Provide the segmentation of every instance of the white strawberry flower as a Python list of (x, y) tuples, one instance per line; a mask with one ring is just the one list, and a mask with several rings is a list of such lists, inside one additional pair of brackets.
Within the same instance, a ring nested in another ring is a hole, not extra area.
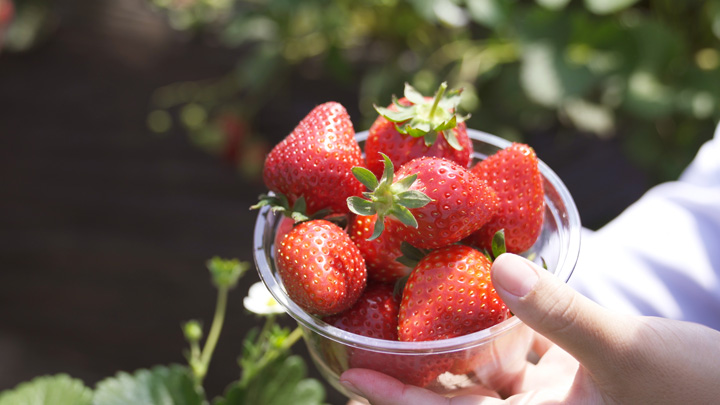
[(283, 307), (278, 303), (266, 287), (261, 281), (258, 281), (249, 288), (248, 295), (243, 299), (243, 304), (246, 309), (256, 314), (265, 316), (275, 314), (284, 313), (285, 311)]

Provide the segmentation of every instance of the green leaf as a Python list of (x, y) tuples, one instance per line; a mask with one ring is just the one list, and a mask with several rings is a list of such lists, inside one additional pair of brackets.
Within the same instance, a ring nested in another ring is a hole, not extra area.
[(410, 274), (409, 274), (400, 278), (395, 282), (393, 292), (394, 297), (399, 301), (401, 301), (405, 287), (409, 278)]
[(405, 126), (397, 128), (400, 133), (406, 134), (415, 138), (423, 137), (426, 133), (428, 131), (423, 131), (415, 128), (409, 125), (405, 125)]
[(391, 160), (388, 156), (383, 153), (380, 153), (383, 159), (384, 165), (384, 169), (383, 174), (380, 180), (380, 183), (384, 183), (391, 184), (393, 180), (394, 176), (394, 166)]
[(457, 117), (458, 116), (454, 115), (449, 120), (441, 122), (441, 123), (434, 128), (434, 130), (439, 132), (451, 129), (457, 126)]
[(415, 228), (419, 227), (417, 221), (411, 212), (405, 206), (396, 205), (390, 209), (389, 213), (402, 223), (406, 225)]
[(410, 209), (423, 207), (433, 200), (423, 192), (416, 190), (409, 190), (398, 194), (397, 199), (398, 204)]
[(300, 196), (295, 202), (292, 209), (294, 215), (295, 214), (303, 214), (306, 212), (307, 206), (304, 196)]
[(427, 253), (427, 251), (415, 247), (404, 241), (403, 241), (400, 248), (402, 255), (395, 260), (410, 268), (414, 268), (418, 263)]
[(356, 166), (351, 169), (351, 171), (356, 178), (357, 179), (370, 190), (372, 191), (376, 189), (378, 185), (378, 180), (374, 174), (369, 170), (360, 166)]
[(428, 131), (424, 136), (424, 142), (427, 147), (428, 147), (432, 146), (437, 139), (438, 133), (435, 131)]
[(375, 207), (372, 202), (361, 198), (356, 196), (348, 197), (347, 202), (350, 211), (358, 215), (366, 216), (375, 215), (376, 211)]
[(458, 151), (463, 149), (463, 148), (459, 143), (455, 134), (455, 132), (450, 129), (448, 130), (443, 131), (443, 135), (448, 143), (453, 149), (458, 150)]
[(230, 386), (224, 398), (216, 400), (213, 405), (283, 405), (287, 404), (302, 405), (318, 405), (324, 403), (325, 393), (323, 386), (319, 381), (306, 377), (307, 372), (304, 360), (298, 356), (279, 357), (265, 368), (244, 387), (236, 383)]
[(413, 118), (415, 113), (413, 108), (403, 108), (396, 111), (383, 107), (375, 105), (374, 107), (377, 112), (381, 115), (387, 119), (392, 122), (403, 122)]
[(21, 383), (11, 390), (7, 390), (0, 393), (0, 405), (91, 405), (93, 393), (91, 389), (85, 386), (82, 381), (72, 378), (64, 373), (52, 376), (46, 376), (38, 377), (28, 382)]
[(372, 235), (366, 240), (371, 241), (375, 239), (381, 235), (385, 228), (385, 224), (384, 223), (385, 217), (382, 215), (378, 215), (377, 219), (376, 219)]
[(502, 254), (506, 252), (505, 234), (504, 229), (499, 229), (501, 230), (497, 231), (493, 237), (491, 245), (493, 257), (496, 258)]
[(279, 207), (289, 209), (289, 204), (287, 198), (283, 194), (273, 195), (265, 194), (261, 194), (258, 198), (258, 203), (250, 207), (251, 210), (260, 208), (264, 206), (271, 206), (274, 211)]
[(408, 190), (416, 180), (418, 176), (416, 173), (411, 175), (407, 176), (396, 182), (391, 186), (393, 192), (398, 194)]
[(110, 378), (100, 381), (97, 385), (93, 400), (93, 405), (154, 405), (158, 404), (169, 405), (201, 405), (205, 403), (204, 392), (196, 387), (189, 369), (179, 365), (157, 366), (150, 370), (142, 369), (131, 374), (121, 372)]
[(404, 89), (404, 95), (408, 100), (414, 104), (422, 104), (426, 102), (424, 96), (418, 91), (408, 83), (406, 81)]

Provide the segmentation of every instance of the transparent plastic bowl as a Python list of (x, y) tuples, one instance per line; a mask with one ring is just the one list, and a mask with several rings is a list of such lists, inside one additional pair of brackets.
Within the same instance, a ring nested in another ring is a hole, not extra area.
[[(413, 342), (390, 341), (356, 335), (331, 326), (306, 312), (290, 300), (277, 273), (274, 257), (275, 232), (282, 216), (272, 212), (264, 206), (259, 212), (254, 233), (254, 256), (260, 277), (274, 297), (297, 322), (304, 332), (304, 340), (315, 365), (331, 385), (350, 398), (359, 399), (339, 385), (339, 377), (345, 370), (355, 367), (368, 368), (383, 372), (409, 384), (421, 386), (446, 396), (454, 396), (467, 392), (502, 391), (524, 366), (531, 345), (532, 331), (515, 316), (490, 328), (459, 337), (435, 341)], [(568, 190), (556, 174), (541, 160), (539, 169), (543, 175), (546, 205), (543, 229), (529, 256), (546, 263), (548, 270), (564, 282), (569, 281), (579, 255), (581, 223), (575, 204)], [(510, 145), (509, 141), (483, 132), (468, 129), (474, 148), (475, 159), (480, 160)], [(361, 146), (367, 137), (367, 131), (356, 134)]]

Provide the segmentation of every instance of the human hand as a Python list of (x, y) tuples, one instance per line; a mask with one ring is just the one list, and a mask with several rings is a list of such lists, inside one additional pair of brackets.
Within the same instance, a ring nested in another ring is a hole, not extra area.
[(371, 370), (351, 369), (342, 374), (340, 382), (348, 389), (369, 400), (372, 405), (433, 404), (474, 405), (478, 404), (555, 403), (713, 403), (720, 395), (720, 332), (697, 324), (652, 317), (637, 317), (612, 313), (579, 294), (546, 271), (519, 256), (504, 254), (497, 258), (492, 267), (492, 279), (497, 292), (514, 314), (539, 334), (534, 347), (541, 357), (537, 364), (529, 363), (503, 395), (505, 399), (483, 395), (471, 395), (446, 398), (425, 389), (406, 385), (392, 378)]

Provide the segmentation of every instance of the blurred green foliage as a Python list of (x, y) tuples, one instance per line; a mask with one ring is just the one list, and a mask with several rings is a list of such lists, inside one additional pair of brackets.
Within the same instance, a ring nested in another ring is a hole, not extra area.
[[(621, 138), (629, 157), (658, 181), (675, 178), (691, 159), (701, 142), (711, 137), (716, 122), (720, 119), (720, 0), (534, 0), (303, 0), (148, 0), (168, 15), (168, 21), (177, 29), (214, 37), (225, 46), (239, 49), (237, 67), (226, 76), (201, 83), (181, 83), (158, 90), (149, 126), (162, 130), (171, 126), (166, 112), (178, 107), (182, 123), (200, 144), (214, 151), (226, 143), (216, 117), (230, 114), (252, 128), (252, 117), (281, 93), (289, 78), (305, 77), (354, 90), (362, 116), (355, 119), (358, 130), (367, 128), (376, 115), (371, 105), (389, 103), (392, 93), (400, 94), (406, 80), (427, 95), (442, 81), (464, 89), (463, 110), (473, 113), (468, 125), (518, 141), (531, 132)], [(254, 151), (261, 154), (267, 145)]]

